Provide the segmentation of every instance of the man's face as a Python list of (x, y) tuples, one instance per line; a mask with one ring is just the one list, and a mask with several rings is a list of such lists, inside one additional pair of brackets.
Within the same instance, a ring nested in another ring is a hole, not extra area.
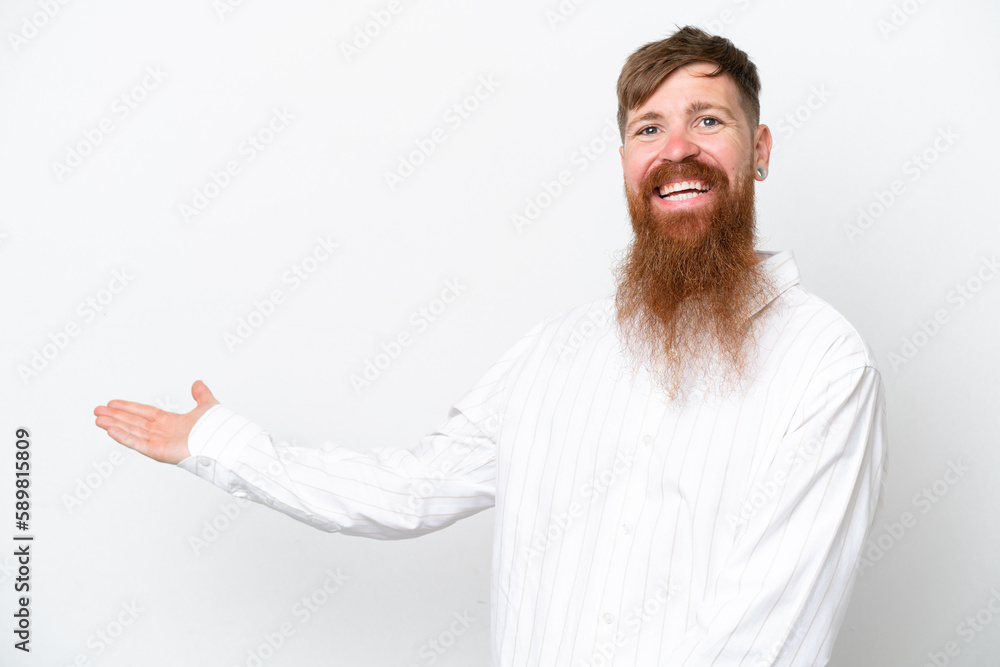
[(629, 112), (624, 145), (620, 149), (626, 188), (642, 200), (642, 206), (652, 218), (660, 221), (664, 231), (679, 239), (694, 239), (704, 234), (710, 212), (724, 205), (723, 198), (738, 196), (749, 183), (757, 166), (767, 167), (772, 138), (766, 126), (751, 128), (739, 103), (739, 95), (735, 82), (726, 74), (714, 77), (702, 76), (716, 69), (712, 63), (694, 63), (674, 71), (641, 106)]
[(694, 75), (715, 70), (714, 65), (698, 63), (679, 69), (666, 79), (645, 103), (629, 113), (624, 146), (621, 150), (627, 201), (635, 235), (627, 256), (619, 267), (616, 305), (621, 334), (635, 361), (649, 367), (672, 397), (682, 396), (691, 379), (704, 379), (707, 386), (735, 388), (750, 375), (753, 331), (747, 326), (756, 306), (770, 290), (769, 277), (760, 265), (755, 250), (754, 169), (767, 165), (771, 135), (765, 126), (750, 129), (740, 106), (736, 85), (728, 75), (712, 77)]

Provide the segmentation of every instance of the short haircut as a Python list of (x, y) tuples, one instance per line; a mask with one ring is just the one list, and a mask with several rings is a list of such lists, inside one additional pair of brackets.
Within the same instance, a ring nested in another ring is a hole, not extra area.
[(716, 65), (716, 70), (707, 76), (730, 75), (735, 82), (740, 95), (740, 104), (752, 130), (758, 126), (760, 113), (759, 96), (761, 86), (756, 67), (747, 54), (738, 48), (728, 39), (710, 34), (692, 26), (685, 26), (666, 39), (644, 45), (630, 55), (623, 67), (617, 83), (618, 109), (617, 118), (622, 141), (624, 145), (628, 112), (644, 104), (665, 79), (677, 69), (696, 62), (707, 62)]

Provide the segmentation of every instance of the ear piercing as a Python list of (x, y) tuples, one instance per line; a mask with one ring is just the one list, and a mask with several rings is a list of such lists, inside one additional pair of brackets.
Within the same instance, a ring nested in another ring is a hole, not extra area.
[(767, 170), (762, 166), (758, 166), (756, 169), (756, 172), (761, 179), (762, 179), (766, 178), (767, 174)]

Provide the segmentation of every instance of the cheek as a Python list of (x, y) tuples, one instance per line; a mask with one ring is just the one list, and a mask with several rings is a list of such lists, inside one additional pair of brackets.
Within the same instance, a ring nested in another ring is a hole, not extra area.
[(633, 189), (637, 189), (642, 182), (651, 167), (652, 160), (644, 156), (626, 154), (626, 158), (624, 164), (624, 176), (627, 184)]
[(753, 160), (753, 155), (751, 151), (745, 147), (740, 145), (728, 145), (716, 151), (715, 154), (718, 163), (729, 175), (731, 179), (735, 178), (746, 165)]
[(642, 173), (633, 168), (630, 170), (626, 170), (625, 177), (626, 184), (633, 190), (637, 190), (642, 181)]
[(717, 151), (705, 156), (705, 161), (722, 170), (727, 176), (730, 183), (735, 183), (741, 168), (741, 158), (738, 158), (735, 152), (719, 152)]

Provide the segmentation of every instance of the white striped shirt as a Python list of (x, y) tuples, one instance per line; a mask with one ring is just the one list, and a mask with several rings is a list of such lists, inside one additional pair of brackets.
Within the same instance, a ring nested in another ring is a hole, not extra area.
[(322, 530), (387, 539), (410, 537), (435, 530), (496, 504), (492, 582), (493, 667), (534, 666), (607, 667), (811, 666), (827, 664), (856, 576), (856, 568), (884, 484), (887, 448), (884, 391), (874, 356), (857, 331), (832, 307), (802, 288), (792, 252), (761, 253), (778, 290), (757, 316), (767, 319), (759, 331), (759, 361), (752, 385), (740, 396), (724, 399), (702, 397), (677, 408), (643, 374), (631, 379), (624, 369), (614, 321), (614, 297), (602, 298), (546, 319), (521, 338), (450, 411), (443, 425), (410, 448), (385, 448), (362, 453), (329, 444), (314, 449), (273, 442), (266, 431), (222, 406), (213, 407), (197, 422), (188, 440), (192, 456), (178, 464), (231, 493), (265, 503)]

